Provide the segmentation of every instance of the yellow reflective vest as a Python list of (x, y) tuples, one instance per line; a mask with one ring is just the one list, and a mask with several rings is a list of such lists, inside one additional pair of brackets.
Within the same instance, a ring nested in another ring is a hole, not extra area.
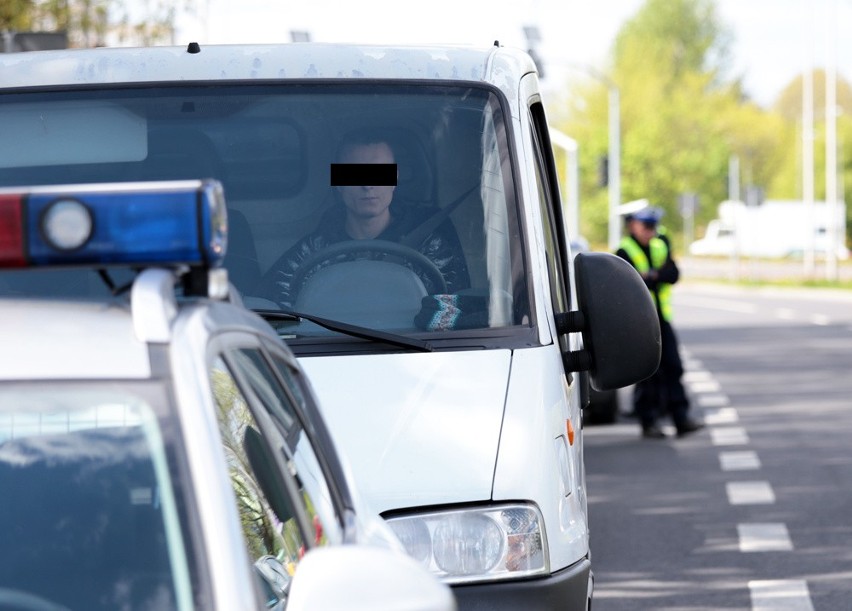
[[(641, 247), (631, 236), (626, 236), (621, 240), (620, 247), (627, 253), (637, 271), (644, 274), (652, 270), (659, 270), (665, 263), (669, 255), (668, 247), (665, 241), (657, 237), (652, 238), (649, 242), (649, 249), (651, 257), (650, 261)], [(663, 320), (670, 322), (673, 317), (672, 296), (672, 288), (670, 283), (658, 283), (656, 291), (651, 291), (653, 298)]]

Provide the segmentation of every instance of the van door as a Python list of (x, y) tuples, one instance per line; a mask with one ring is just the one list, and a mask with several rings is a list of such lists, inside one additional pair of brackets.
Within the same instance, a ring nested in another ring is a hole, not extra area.
[(522, 81), (520, 119), (515, 125), (515, 139), (519, 161), (519, 191), (523, 196), (526, 242), (528, 249), (530, 284), (533, 288), (537, 332), (541, 343), (533, 348), (514, 350), (494, 487), (494, 499), (527, 498), (539, 505), (546, 523), (550, 570), (553, 575), (575, 568), (589, 556), (587, 506), (583, 475), (579, 377), (566, 371), (563, 356), (569, 337), (558, 337), (554, 314), (570, 310), (571, 296), (567, 246), (563, 229), (555, 170), (546, 125), (534, 74)]

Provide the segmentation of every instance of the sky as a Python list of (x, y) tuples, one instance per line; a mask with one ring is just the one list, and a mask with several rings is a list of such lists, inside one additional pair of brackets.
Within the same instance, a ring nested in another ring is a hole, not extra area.
[[(450, 43), (490, 45), (497, 39), (502, 45), (528, 48), (523, 26), (537, 26), (541, 39), (536, 48), (545, 66), (544, 89), (560, 87), (585, 65), (603, 72), (617, 31), (643, 4), (645, 0), (488, 0), (430, 0), (420, 3), (383, 0), (299, 0), (200, 0), (196, 17), (179, 16), (175, 42), (226, 43), (251, 43), (290, 42), (290, 31), (309, 32), (312, 41), (393, 44)], [(760, 105), (770, 106), (784, 87), (808, 66), (825, 67), (829, 57), (834, 57), (841, 77), (852, 79), (852, 0), (715, 0), (720, 18), (733, 34), (731, 77), (742, 76), (747, 93)], [(833, 39), (836, 53), (831, 53)]]

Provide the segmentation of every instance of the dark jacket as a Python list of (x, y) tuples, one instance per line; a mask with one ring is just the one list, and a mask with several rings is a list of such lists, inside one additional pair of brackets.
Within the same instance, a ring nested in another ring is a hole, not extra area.
[[(292, 309), (296, 296), (293, 291), (301, 287), (291, 286), (297, 271), (304, 262), (316, 253), (333, 244), (352, 240), (345, 230), (346, 213), (343, 207), (338, 204), (325, 213), (317, 229), (295, 243), (270, 269), (263, 281), (264, 295), (286, 309)], [(411, 246), (430, 260), (442, 274), (446, 283), (448, 293), (455, 293), (470, 286), (469, 274), (463, 251), (457, 233), (449, 220), (445, 220), (418, 244)], [(419, 209), (403, 204), (393, 203), (391, 210), (392, 218), (387, 228), (374, 239), (398, 243), (435, 213), (435, 209)], [(410, 268), (419, 275), (429, 295), (438, 292), (438, 288), (414, 266)]]

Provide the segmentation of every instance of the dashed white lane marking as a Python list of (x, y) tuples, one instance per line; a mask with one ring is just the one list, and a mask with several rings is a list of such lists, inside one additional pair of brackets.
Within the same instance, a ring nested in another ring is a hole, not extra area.
[(726, 484), (726, 489), (729, 502), (732, 505), (740, 505), (771, 504), (775, 503), (775, 497), (773, 489), (768, 482), (762, 481), (751, 481), (749, 482), (731, 482)]
[[(796, 320), (797, 314), (795, 310), (787, 308), (780, 308), (775, 311), (776, 317), (782, 320)], [(814, 314), (809, 317), (810, 322), (815, 325), (824, 326), (831, 324), (831, 320), (829, 316), (821, 314)]]
[(625, 423), (623, 424), (615, 424), (604, 426), (584, 426), (583, 431), (584, 437), (605, 437), (613, 435), (616, 436), (624, 436), (637, 437), (640, 435), (641, 429), (638, 424), (632, 423)]
[(718, 382), (712, 379), (707, 380), (702, 380), (689, 383), (690, 390), (694, 393), (718, 393), (720, 390), (720, 386)]
[(744, 445), (749, 443), (749, 438), (744, 428), (740, 427), (725, 427), (721, 428), (711, 428), (710, 431), (712, 444), (718, 446)]
[(699, 298), (693, 299), (689, 297), (681, 297), (680, 302), (686, 306), (707, 309), (714, 309), (738, 313), (752, 314), (758, 311), (757, 306), (751, 303), (736, 301), (727, 299), (713, 298), (703, 295)]
[(739, 540), (739, 551), (746, 552), (792, 551), (793, 547), (786, 525), (782, 523), (752, 523), (737, 525)]
[(723, 394), (702, 394), (696, 397), (697, 404), (701, 407), (719, 407), (729, 405), (729, 400), (727, 396)]
[(722, 452), (719, 454), (720, 466), (723, 471), (735, 471), (756, 470), (761, 468), (761, 462), (756, 452), (750, 451), (732, 451), (730, 452)]
[(713, 410), (708, 410), (705, 412), (704, 419), (706, 424), (711, 426), (737, 423), (739, 419), (736, 409), (732, 407), (725, 407)]
[(706, 381), (713, 380), (713, 375), (709, 371), (701, 369), (697, 369), (695, 370), (690, 370), (686, 371), (683, 375), (683, 380), (688, 383), (697, 382), (701, 382)]
[[(696, 395), (695, 400), (701, 408), (717, 408), (705, 411), (704, 420), (710, 429), (712, 443), (717, 446), (745, 445), (750, 441), (743, 427), (718, 426), (734, 424), (739, 421), (738, 412), (729, 403), (728, 397), (720, 393), (720, 386), (709, 371), (703, 370), (700, 362), (693, 360), (686, 364), (692, 370), (684, 374), (684, 381)], [(748, 582), (753, 611), (814, 611), (806, 582), (802, 580), (764, 580)], [(738, 524), (739, 548), (741, 552), (791, 551), (793, 547), (786, 525), (782, 523)], [(730, 482), (725, 485), (730, 505), (774, 504), (776, 500), (771, 484), (764, 481)], [(757, 470), (762, 466), (755, 451), (729, 451), (719, 453), (720, 467), (725, 472)], [(821, 315), (812, 315), (810, 319), (814, 325), (829, 325), (829, 318)], [(777, 317), (791, 320), (796, 315), (791, 309), (776, 310)]]
[(797, 314), (794, 310), (787, 308), (780, 308), (776, 310), (776, 317), (783, 320), (793, 320)]
[(749, 581), (748, 586), (750, 590), (752, 611), (814, 611), (807, 584), (804, 580), (760, 580), (758, 581)]

